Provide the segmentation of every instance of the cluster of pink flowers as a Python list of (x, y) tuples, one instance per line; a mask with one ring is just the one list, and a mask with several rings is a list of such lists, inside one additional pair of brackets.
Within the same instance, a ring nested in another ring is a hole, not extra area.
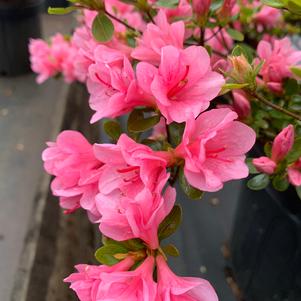
[[(108, 42), (98, 42), (93, 34), (93, 21), (99, 16), (97, 11), (85, 9), (79, 19), (80, 25), (68, 40), (58, 33), (47, 43), (41, 40), (31, 40), (30, 47), (32, 69), (39, 74), (37, 81), (41, 83), (50, 77), (62, 74), (67, 82), (77, 80), (86, 84), (89, 94), (89, 104), (94, 113), (91, 119), (92, 124), (104, 118), (115, 118), (129, 113), (142, 112), (136, 123), (144, 122), (144, 112), (149, 120), (156, 119), (157, 123), (146, 126), (141, 132), (146, 136), (148, 129), (153, 128), (153, 132), (147, 137), (148, 141), (163, 142), (160, 149), (152, 148), (139, 136), (119, 132), (115, 143), (90, 144), (81, 133), (74, 131), (65, 131), (59, 134), (55, 142), (49, 142), (42, 156), (46, 172), (55, 177), (50, 185), (54, 195), (59, 197), (61, 206), (68, 215), (81, 207), (86, 211), (91, 222), (98, 224), (100, 232), (108, 239), (120, 244), (130, 240), (137, 240), (142, 243), (143, 250), (114, 254), (117, 264), (96, 266), (76, 265), (77, 272), (65, 279), (81, 301), (123, 300), (170, 301), (217, 301), (218, 297), (209, 283), (204, 279), (177, 277), (168, 267), (165, 255), (161, 248), (160, 226), (175, 207), (176, 191), (173, 185), (180, 173), (184, 177), (185, 185), (195, 191), (213, 192), (222, 189), (225, 182), (248, 177), (249, 169), (245, 162), (246, 154), (254, 145), (256, 138), (255, 130), (241, 122), (251, 119), (251, 94), (243, 90), (252, 80), (277, 93), (281, 92), (284, 79), (293, 77), (290, 68), (299, 64), (300, 52), (294, 50), (287, 39), (260, 42), (257, 49), (258, 57), (251, 65), (243, 55), (227, 58), (235, 44), (235, 32), (221, 26), (231, 21), (236, 29), (240, 30), (243, 25), (235, 16), (240, 13), (240, 5), (245, 5), (257, 12), (251, 17), (259, 32), (281, 21), (281, 13), (273, 8), (262, 6), (258, 2), (227, 0), (217, 9), (213, 21), (210, 11), (211, 1), (181, 0), (174, 8), (162, 7), (156, 1), (146, 0), (143, 7), (132, 5), (135, 1), (105, 0), (100, 14), (110, 17), (114, 27), (114, 33)], [(294, 146), (294, 127), (290, 125), (277, 136), (273, 144), (271, 158), (265, 157), (254, 159), (253, 163), (259, 171), (270, 175), (275, 173), (278, 167)], [(297, 186), (301, 185), (301, 158), (288, 167), (287, 171), (290, 182)], [(240, 77), (231, 94), (229, 103), (215, 103), (227, 81)], [(175, 125), (183, 128), (177, 143), (172, 142), (170, 128)], [(253, 71), (263, 60), (261, 70)], [(211, 22), (210, 28), (203, 25), (207, 22)], [(127, 40), (134, 39), (134, 46)], [(136, 116), (131, 114), (129, 120)]]
[[(271, 153), (271, 157), (264, 156), (254, 159), (253, 158), (253, 163), (257, 170), (264, 173), (269, 175), (273, 175), (277, 170), (277, 168), (290, 152), (294, 146), (295, 134), (293, 125), (289, 125), (281, 131), (275, 138), (272, 145)], [(296, 160), (296, 161), (289, 164), (286, 169), (287, 175), (290, 183), (297, 187), (301, 185), (301, 157)]]

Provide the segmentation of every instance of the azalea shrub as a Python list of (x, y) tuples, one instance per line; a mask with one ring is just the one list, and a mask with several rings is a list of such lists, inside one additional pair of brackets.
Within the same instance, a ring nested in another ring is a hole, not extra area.
[[(49, 13), (62, 14), (77, 11), (78, 25), (71, 36), (66, 37), (58, 33), (47, 41), (32, 39), (29, 46), (32, 68), (38, 75), (37, 82), (41, 83), (49, 78), (62, 76), (67, 82), (79, 81), (86, 85), (89, 95), (89, 105), (93, 112), (91, 123), (101, 121), (111, 143), (98, 143), (91, 145), (81, 133), (69, 130), (61, 132), (55, 142), (50, 142), (42, 155), (46, 171), (55, 177), (50, 186), (54, 195), (59, 197), (60, 205), (68, 215), (78, 209), (85, 210), (91, 222), (98, 224), (103, 237), (103, 245), (95, 253), (96, 258), (102, 265), (77, 265), (77, 271), (65, 279), (82, 301), (121, 300), (182, 300), (217, 301), (218, 297), (210, 284), (205, 279), (176, 276), (167, 265), (167, 257), (180, 255), (175, 245), (164, 243), (164, 239), (170, 236), (177, 230), (182, 218), (182, 209), (176, 202), (176, 187), (183, 190), (190, 199), (200, 199), (205, 192), (219, 191), (227, 181), (246, 178), (251, 174), (248, 187), (259, 191), (270, 184), (278, 191), (295, 188), (301, 198), (301, 100), (300, 89), (301, 67), (301, 52), (293, 45), (300, 31), (301, 4), (299, 0), (256, 1), (164, 0), (70, 0), (70, 6), (66, 8), (50, 8)], [(246, 159), (256, 141), (258, 156)], [(120, 121), (120, 116), (126, 116), (126, 131)]]

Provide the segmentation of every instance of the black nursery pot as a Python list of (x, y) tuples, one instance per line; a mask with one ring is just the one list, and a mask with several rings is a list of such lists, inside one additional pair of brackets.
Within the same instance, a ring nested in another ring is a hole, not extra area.
[(271, 187), (265, 189), (260, 191), (252, 191), (244, 185), (241, 192), (234, 224), (230, 246), (232, 257), (232, 265), (235, 278), (247, 301), (301, 301), (301, 202), (293, 188), (281, 193), (276, 191)]
[(70, 2), (66, 0), (45, 0), (45, 8), (47, 12), (49, 6), (50, 7), (65, 7), (69, 6), (69, 4)]
[(41, 0), (0, 0), (0, 76), (13, 76), (23, 74), (30, 71), (28, 44), (30, 38), (37, 38), (41, 37), (40, 13), (43, 3)]

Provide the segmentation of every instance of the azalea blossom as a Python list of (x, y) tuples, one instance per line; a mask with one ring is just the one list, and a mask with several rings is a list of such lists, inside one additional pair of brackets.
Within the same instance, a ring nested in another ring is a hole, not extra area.
[(111, 267), (103, 265), (99, 266), (81, 264), (76, 266), (77, 272), (72, 274), (63, 280), (64, 282), (71, 283), (70, 287), (77, 295), (80, 301), (99, 301), (98, 294), (99, 289), (103, 282), (103, 273), (106, 273), (106, 275), (117, 272), (127, 271), (134, 265), (135, 261), (130, 257), (128, 257), (121, 262), (116, 264)]
[(51, 187), (53, 194), (60, 197), (60, 206), (66, 209), (66, 213), (70, 213), (81, 207), (88, 211), (89, 216), (93, 222), (100, 217), (95, 205), (95, 198), (98, 191), (98, 181), (100, 176), (103, 163), (94, 156), (93, 150), (93, 146), (83, 137), (81, 133), (74, 131), (64, 131), (57, 137), (56, 142), (47, 142), (48, 148), (43, 152), (42, 157), (44, 163), (44, 167), (47, 172), (55, 177), (52, 182)]
[(180, 300), (195, 301), (218, 301), (218, 298), (213, 288), (208, 281), (200, 278), (186, 277), (178, 277), (171, 271), (163, 257), (160, 254), (156, 259), (157, 263), (158, 277), (158, 296), (157, 301), (176, 301)]
[(98, 287), (96, 295), (96, 301), (106, 300), (115, 301), (121, 300), (142, 301), (156, 301), (157, 285), (153, 278), (154, 264), (155, 260), (153, 256), (148, 256), (144, 261), (138, 268), (132, 271), (126, 271), (104, 272), (100, 274), (101, 283)]
[(148, 103), (142, 92), (138, 89), (133, 68), (126, 56), (119, 51), (111, 49), (103, 45), (99, 45), (94, 52), (95, 63), (89, 66), (89, 76), (87, 84), (89, 93), (91, 94), (89, 102), (92, 109), (96, 111), (91, 120), (91, 123), (95, 122), (105, 117), (116, 117), (128, 112), (136, 106), (143, 105)]
[(196, 117), (202, 112), (208, 108), (211, 100), (217, 96), (221, 88), (224, 83), (224, 79), (222, 75), (211, 70), (210, 62), (210, 58), (205, 48), (193, 46), (187, 48), (182, 51), (172, 46), (166, 46), (162, 48), (160, 67), (158, 69), (151, 64), (142, 62), (138, 64), (136, 68), (138, 83), (141, 89), (148, 94), (153, 95), (155, 102), (163, 116), (166, 118), (168, 124), (173, 121), (180, 122), (184, 122), (192, 116)]
[(177, 157), (185, 159), (184, 173), (187, 180), (191, 185), (203, 191), (215, 191), (219, 190), (223, 187), (223, 183), (235, 179), (239, 179), (247, 177), (248, 173), (248, 168), (245, 162), (245, 155), (254, 145), (256, 136), (254, 131), (246, 125), (240, 122), (234, 120), (238, 117), (236, 113), (227, 108), (223, 109), (214, 109), (203, 113), (195, 120), (192, 118), (188, 119), (183, 136), (182, 141), (175, 151)]
[(165, 13), (161, 10), (156, 17), (155, 24), (151, 23), (148, 24), (141, 38), (137, 38), (137, 46), (132, 52), (132, 57), (136, 59), (154, 64), (159, 64), (161, 56), (161, 51), (164, 46), (171, 45), (177, 48), (182, 49), (184, 40), (185, 28), (184, 22), (180, 21), (170, 24), (169, 24)]
[(293, 48), (289, 39), (285, 38), (281, 40), (275, 40), (271, 43), (266, 41), (262, 41), (258, 44), (257, 51), (259, 58), (265, 61), (260, 71), (260, 74), (266, 84), (272, 91), (277, 92), (282, 92), (282, 83), (285, 78), (292, 77), (292, 72), (290, 71), (290, 67), (297, 66), (301, 61), (301, 51), (298, 51)]
[(166, 186), (169, 175), (166, 171), (167, 162), (146, 146), (138, 144), (123, 134), (116, 145), (107, 145), (103, 144), (95, 145), (94, 149), (96, 157), (106, 162), (101, 176), (99, 182), (99, 193), (96, 198), (97, 208), (101, 215), (100, 221), (100, 231), (109, 237), (119, 241), (135, 238), (140, 238), (146, 242), (150, 247), (156, 249), (158, 246), (158, 240), (157, 233), (159, 225), (172, 209), (175, 201), (175, 189)]
[(289, 181), (291, 184), (298, 187), (299, 186), (301, 186), (301, 158), (299, 158), (296, 162), (287, 168), (288, 175)]

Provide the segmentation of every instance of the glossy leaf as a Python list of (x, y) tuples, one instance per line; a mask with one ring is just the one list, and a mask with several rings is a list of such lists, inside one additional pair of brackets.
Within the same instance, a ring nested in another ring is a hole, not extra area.
[(97, 41), (102, 42), (107, 42), (111, 40), (113, 36), (114, 32), (114, 26), (112, 22), (109, 17), (104, 14), (105, 13), (100, 12), (94, 19), (93, 21), (92, 28), (92, 32), (93, 36)]
[(244, 35), (240, 32), (234, 29), (230, 28), (229, 29), (228, 27), (227, 32), (231, 37), (233, 40), (240, 41), (240, 42), (244, 40)]
[(163, 250), (165, 254), (175, 257), (178, 257), (180, 254), (177, 248), (172, 244), (168, 244), (168, 245), (163, 247), (162, 250)]
[(259, 190), (263, 189), (267, 187), (270, 181), (269, 178), (269, 176), (265, 174), (259, 174), (248, 181), (247, 185), (250, 189), (255, 190)]
[(150, 116), (146, 117), (143, 115), (149, 111), (148, 109), (136, 109), (131, 112), (131, 113), (128, 119), (128, 130), (131, 132), (137, 133), (146, 131), (154, 127), (160, 120), (160, 116), (158, 115)]
[(299, 187), (296, 187), (296, 191), (298, 196), (299, 196), (299, 197), (301, 201), (301, 186), (297, 186)]
[(100, 248), (95, 252), (95, 256), (98, 261), (102, 264), (106, 265), (111, 266), (119, 262), (120, 260), (115, 257), (114, 255), (119, 254), (127, 254), (128, 252), (128, 250), (126, 248), (119, 245), (111, 244), (107, 245), (106, 245)]
[(77, 8), (73, 6), (68, 6), (70, 7), (48, 7), (48, 14), (55, 15), (63, 15), (68, 14), (72, 12), (77, 9)]
[(287, 190), (289, 186), (289, 183), (286, 176), (284, 178), (283, 175), (276, 175), (273, 179), (272, 181), (273, 187), (277, 190), (282, 192)]
[(103, 124), (104, 131), (105, 131), (107, 135), (113, 139), (115, 141), (117, 141), (119, 138), (122, 132), (121, 129), (119, 122), (118, 122), (115, 120), (105, 120)]
[(246, 161), (246, 163), (249, 169), (249, 173), (252, 174), (257, 174), (259, 173), (254, 165), (252, 161), (253, 161), (253, 158), (247, 158)]
[(159, 239), (160, 240), (164, 239), (170, 236), (174, 233), (175, 233), (181, 223), (182, 219), (182, 210), (180, 206), (181, 205), (175, 205), (171, 211), (168, 215), (162, 222), (159, 227), (158, 231), (158, 235)]
[(156, 6), (170, 8), (176, 8), (179, 4), (179, 0), (159, 0), (156, 2)]

